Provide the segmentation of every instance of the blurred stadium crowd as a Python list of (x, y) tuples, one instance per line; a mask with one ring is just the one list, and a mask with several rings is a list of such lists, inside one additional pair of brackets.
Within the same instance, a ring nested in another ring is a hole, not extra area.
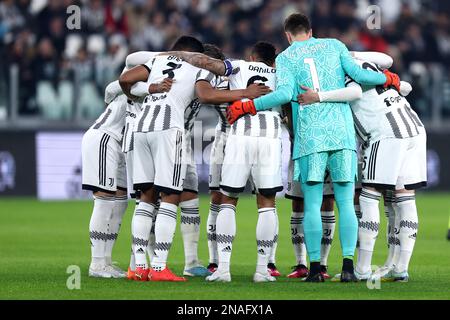
[[(130, 52), (138, 50), (166, 50), (175, 38), (182, 34), (194, 34), (206, 42), (218, 44), (229, 57), (242, 57), (256, 40), (272, 41), (281, 50), (288, 45), (283, 35), (282, 22), (287, 15), (295, 11), (307, 12), (312, 18), (314, 35), (318, 37), (337, 37), (354, 50), (374, 50), (390, 53), (395, 59), (395, 71), (414, 84), (413, 104), (423, 118), (450, 117), (450, 1), (416, 0), (407, 1), (397, 0), (341, 0), (337, 1), (325, 0), (234, 0), (89, 0), (74, 1), (68, 0), (0, 0), (0, 106), (7, 110), (15, 95), (19, 115), (35, 115), (50, 119), (72, 119), (76, 116), (85, 119), (95, 118), (103, 108), (102, 98), (103, 90), (107, 83), (117, 78), (123, 67), (125, 57)], [(366, 27), (367, 7), (371, 4), (379, 5), (381, 9), (381, 30), (370, 30)], [(81, 7), (81, 29), (69, 30), (65, 24), (69, 14), (65, 11), (71, 4)], [(19, 84), (17, 92), (11, 89), (15, 82)], [(431, 103), (438, 109), (433, 114)]]

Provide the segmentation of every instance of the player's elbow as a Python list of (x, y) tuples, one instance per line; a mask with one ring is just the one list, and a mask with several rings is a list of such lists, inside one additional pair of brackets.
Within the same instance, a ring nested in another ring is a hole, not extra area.
[(211, 94), (209, 94), (203, 90), (199, 90), (198, 92), (197, 90), (197, 96), (200, 103), (205, 104), (212, 103)]
[(121, 75), (120, 75), (119, 79), (119, 83), (122, 89), (125, 90), (133, 85), (133, 82), (130, 76), (126, 72)]

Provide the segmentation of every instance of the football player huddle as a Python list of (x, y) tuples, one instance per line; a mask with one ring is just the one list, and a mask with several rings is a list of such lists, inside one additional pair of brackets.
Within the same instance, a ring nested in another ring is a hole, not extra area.
[[(235, 215), (239, 197), (249, 182), (255, 194), (258, 216), (256, 227), (257, 259), (253, 282), (274, 282), (280, 274), (275, 261), (279, 228), (276, 196), (282, 189), (282, 131), (285, 127), (291, 135), (291, 149), (286, 197), (292, 201), (291, 232), (296, 264), (289, 278), (300, 278), (307, 282), (321, 282), (329, 278), (327, 261), (333, 239), (336, 221), (334, 207), (336, 202), (339, 214), (338, 228), (342, 250), (342, 272), (334, 277), (333, 281), (352, 282), (377, 278), (390, 281), (409, 281), (408, 268), (418, 230), (418, 222), (414, 190), (426, 185), (426, 134), (424, 126), (405, 98), (413, 88), (388, 70), (394, 62), (387, 54), (372, 52), (350, 52), (339, 40), (313, 38), (309, 18), (296, 12), (285, 19), (284, 28), (290, 47), (277, 55), (274, 45), (262, 41), (255, 43), (246, 59), (227, 59), (219, 48), (211, 44), (203, 44), (194, 37), (181, 36), (167, 52), (136, 52), (129, 55), (120, 78), (108, 85), (105, 91), (106, 110), (85, 134), (82, 142), (83, 188), (93, 192), (94, 206), (89, 227), (91, 246), (90, 277), (125, 278), (138, 281), (186, 281), (186, 276), (205, 277), (206, 281), (231, 282), (230, 261), (237, 229)], [(202, 266), (197, 255), (200, 225), (197, 171), (192, 148), (192, 129), (200, 108), (213, 108), (218, 119), (211, 151), (209, 173), (210, 205), (206, 226), (209, 254), (209, 266)], [(136, 199), (132, 225), (131, 253), (128, 271), (123, 271), (112, 263), (112, 252), (127, 205), (128, 194)], [(389, 254), (383, 267), (372, 271), (371, 260), (380, 224), (379, 201), (383, 195), (387, 219)], [(176, 228), (178, 207), (181, 212), (181, 229), (185, 258), (183, 276), (176, 275), (168, 268), (167, 263)]]

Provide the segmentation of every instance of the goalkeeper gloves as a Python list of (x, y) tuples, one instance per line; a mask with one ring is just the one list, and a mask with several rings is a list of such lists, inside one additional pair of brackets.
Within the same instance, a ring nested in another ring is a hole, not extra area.
[(257, 112), (255, 107), (254, 104), (253, 100), (249, 100), (244, 102), (242, 101), (236, 101), (231, 105), (227, 108), (227, 119), (231, 126), (237, 119), (246, 114), (256, 115)]
[(395, 87), (396, 90), (400, 92), (400, 78), (397, 74), (393, 73), (388, 70), (384, 70), (383, 72), (386, 77), (386, 81), (384, 85), (384, 88), (391, 86)]

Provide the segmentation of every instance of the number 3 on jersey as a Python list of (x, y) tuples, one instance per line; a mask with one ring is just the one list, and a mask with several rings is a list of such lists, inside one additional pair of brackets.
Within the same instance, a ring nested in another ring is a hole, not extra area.
[(310, 70), (313, 86), (314, 91), (319, 92), (320, 92), (320, 85), (317, 70), (315, 62), (313, 58), (305, 58), (304, 61), (304, 63), (308, 65)]
[(168, 69), (163, 70), (163, 75), (167, 74), (168, 78), (172, 78), (173, 79), (175, 75), (174, 72), (174, 71), (182, 66), (181, 64), (177, 64), (173, 62), (169, 62), (168, 64), (167, 62)]

